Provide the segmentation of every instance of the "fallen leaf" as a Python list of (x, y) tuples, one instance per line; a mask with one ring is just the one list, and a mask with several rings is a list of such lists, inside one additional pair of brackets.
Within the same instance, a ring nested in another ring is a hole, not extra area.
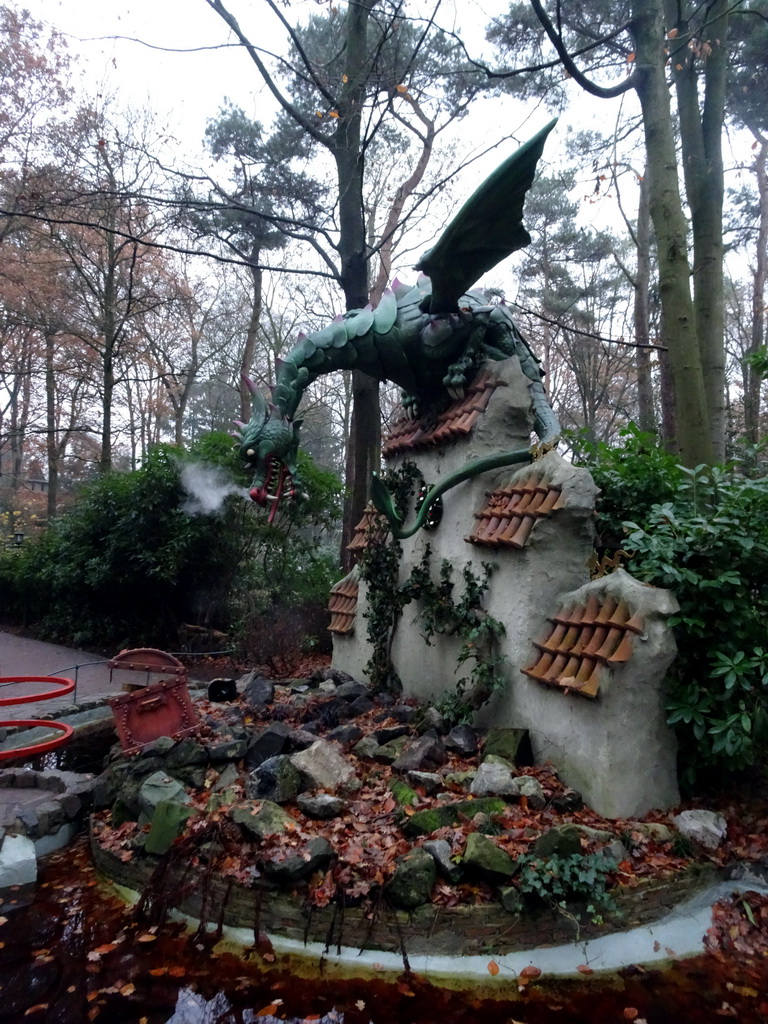
[(541, 978), (542, 974), (542, 969), (531, 964), (528, 964), (528, 966), (523, 968), (520, 972), (520, 977), (529, 979), (527, 981), (536, 981), (537, 978)]
[(149, 972), (150, 976), (157, 977), (163, 976), (170, 972), (168, 967), (159, 967), (155, 968), (149, 969), (148, 974)]
[(526, 984), (530, 981), (538, 979), (542, 973), (541, 969), (533, 965), (529, 965), (520, 972), (518, 979), (521, 984)]
[(639, 1011), (634, 1007), (625, 1007), (623, 1011), (623, 1017), (628, 1020), (634, 1020), (639, 1016)]
[(366, 1005), (363, 999), (358, 999), (355, 1003), (356, 1008), (361, 1011), (366, 1008), (365, 1007)]
[(39, 1011), (47, 1010), (49, 1003), (41, 1003), (28, 1008), (25, 1012), (24, 1016), (30, 1015)]
[(584, 975), (592, 975), (595, 971), (587, 965), (582, 964), (577, 966), (577, 971)]
[(137, 941), (143, 943), (147, 943), (152, 942), (157, 940), (157, 936), (149, 932), (145, 932), (137, 936)]
[(282, 1003), (282, 999), (279, 999), (256, 1011), (256, 1016), (273, 1016)]
[(490, 975), (495, 977), (500, 972), (500, 968), (497, 962), (492, 958), (487, 965), (487, 969)]

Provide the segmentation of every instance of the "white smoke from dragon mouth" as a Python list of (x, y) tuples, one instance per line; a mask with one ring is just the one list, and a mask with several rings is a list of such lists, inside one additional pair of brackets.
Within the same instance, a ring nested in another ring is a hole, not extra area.
[(250, 502), (249, 490), (234, 483), (221, 468), (201, 463), (193, 463), (182, 466), (180, 479), (187, 496), (181, 507), (184, 512), (190, 515), (208, 515), (220, 512), (227, 497), (232, 494), (238, 495)]

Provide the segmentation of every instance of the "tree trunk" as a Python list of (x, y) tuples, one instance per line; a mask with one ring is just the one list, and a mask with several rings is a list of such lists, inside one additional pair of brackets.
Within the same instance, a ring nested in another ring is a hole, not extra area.
[[(676, 91), (679, 118), (682, 161), (687, 199), (690, 208), (693, 245), (693, 289), (695, 317), (713, 453), (717, 462), (725, 459), (725, 386), (723, 248), (723, 183), (722, 140), (726, 89), (728, 12), (729, 0), (715, 0), (708, 12), (705, 37), (698, 40), (690, 38), (689, 24), (677, 21), (678, 0), (666, 0), (666, 29), (678, 28), (678, 34), (670, 45), (670, 67)], [(697, 56), (690, 44), (710, 48), (703, 56), (703, 95), (696, 67)]]
[(242, 377), (249, 375), (254, 365), (258, 334), (262, 310), (263, 274), (259, 267), (261, 247), (258, 242), (254, 242), (250, 254), (248, 267), (252, 281), (252, 304), (246, 336), (245, 344), (240, 363), (240, 379), (239, 383), (240, 405), (240, 417), (245, 423), (250, 419), (252, 404), (250, 392)]
[[(757, 181), (759, 200), (759, 221), (755, 265), (752, 283), (752, 308), (749, 353), (758, 353), (765, 343), (765, 292), (768, 275), (768, 174), (766, 168), (768, 153), (768, 140), (756, 133), (758, 148), (754, 167)], [(748, 444), (756, 445), (760, 438), (760, 397), (762, 376), (755, 367), (747, 364), (744, 403), (745, 436)]]
[(633, 22), (636, 46), (637, 90), (641, 105), (647, 153), (650, 215), (658, 242), (659, 283), (665, 333), (674, 379), (678, 433), (677, 440), (682, 460), (688, 466), (713, 462), (715, 457), (709, 425), (703, 370), (697, 334), (695, 312), (690, 290), (690, 269), (687, 253), (687, 228), (678, 183), (674, 132), (665, 69), (666, 56), (664, 49), (665, 36), (662, 0), (642, 0)]
[(45, 340), (46, 413), (46, 444), (48, 483), (47, 500), (47, 518), (49, 522), (56, 516), (58, 497), (58, 483), (59, 451), (56, 434), (56, 389), (54, 367), (54, 339), (52, 334), (46, 333)]
[[(368, 262), (366, 256), (363, 193), (364, 155), (361, 151), (361, 120), (366, 70), (368, 20), (377, 0), (361, 0), (347, 9), (345, 82), (339, 107), (338, 127), (332, 148), (337, 170), (339, 195), (339, 253), (341, 268), (340, 278), (347, 310), (364, 307), (368, 299)], [(381, 436), (379, 392), (378, 382), (357, 370), (353, 370), (353, 407), (347, 457), (347, 481), (342, 528), (341, 561), (346, 570), (351, 567), (351, 557), (347, 549), (355, 527), (361, 518), (366, 504), (371, 473), (379, 467)]]
[(646, 347), (650, 341), (649, 319), (651, 264), (650, 248), (651, 244), (647, 175), (647, 170), (640, 184), (640, 192), (636, 233), (637, 245), (637, 263), (634, 287), (633, 313), (635, 334), (638, 406), (638, 425), (642, 431), (655, 432), (657, 428), (655, 413), (652, 382), (650, 349)]

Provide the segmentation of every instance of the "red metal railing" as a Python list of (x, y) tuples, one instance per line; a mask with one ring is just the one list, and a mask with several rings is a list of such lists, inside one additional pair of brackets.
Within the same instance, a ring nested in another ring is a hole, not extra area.
[[(0, 727), (43, 727), (61, 733), (61, 735), (24, 746), (0, 752), (0, 760), (25, 758), (38, 755), (56, 748), (73, 736), (73, 727), (63, 723), (41, 719), (0, 720)], [(37, 702), (67, 695), (75, 690), (75, 680), (67, 678), (44, 676), (15, 676), (0, 678), (0, 687), (7, 685), (33, 683), (52, 684), (54, 688), (40, 693), (25, 694), (11, 697), (0, 697), (0, 707)]]

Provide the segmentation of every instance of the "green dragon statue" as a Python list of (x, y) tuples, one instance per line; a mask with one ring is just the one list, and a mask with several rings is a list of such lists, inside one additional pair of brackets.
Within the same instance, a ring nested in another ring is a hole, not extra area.
[[(540, 366), (504, 305), (488, 305), (481, 290), (468, 290), (481, 275), (531, 240), (522, 223), (523, 204), (546, 138), (554, 125), (554, 120), (498, 167), (467, 201), (434, 246), (422, 256), (415, 268), (423, 272), (413, 287), (395, 280), (376, 307), (349, 311), (318, 332), (299, 335), (295, 348), (278, 364), (271, 402), (267, 403), (251, 380), (245, 379), (252, 394), (252, 416), (247, 424), (236, 421), (240, 454), (254, 473), (250, 497), (263, 507), (271, 503), (269, 522), (273, 520), (282, 496), (299, 497), (301, 489), (296, 463), (301, 419), (293, 419), (306, 387), (322, 374), (341, 369), (359, 369), (379, 380), (396, 382), (404, 391), (403, 404), (411, 416), (461, 395), (481, 362), (517, 356), (530, 384), (535, 429), (542, 445), (552, 446), (561, 430), (543, 389)], [(408, 536), (420, 527), (432, 501), (452, 486), (478, 473), (532, 459), (529, 449), (502, 453), (469, 463), (456, 475), (444, 479), (424, 500), (416, 525), (405, 533), (383, 483), (376, 478), (371, 492), (375, 505), (388, 516), (397, 536)]]

